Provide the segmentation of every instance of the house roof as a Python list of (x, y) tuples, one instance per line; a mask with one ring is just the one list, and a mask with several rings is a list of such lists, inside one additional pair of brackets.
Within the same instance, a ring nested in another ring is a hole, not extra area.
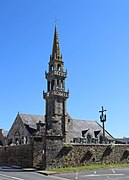
[(44, 122), (45, 122), (45, 117), (43, 116), (37, 115), (23, 114), (19, 114), (20, 117), (24, 124), (29, 126), (30, 128), (37, 129), (37, 127), (36, 123), (41, 122), (39, 121)]
[[(91, 120), (82, 120), (72, 119), (73, 121), (73, 136), (74, 138), (81, 137), (82, 137), (82, 131), (86, 131), (86, 133), (88, 133), (93, 137), (95, 137), (95, 132), (99, 133), (99, 130), (101, 134), (102, 132), (102, 127), (97, 121)], [(45, 116), (34, 115), (24, 114), (19, 114), (20, 117), (25, 125), (27, 125), (31, 128), (35, 129), (36, 131), (37, 127), (36, 123), (40, 122), (40, 120), (43, 124), (45, 121)], [(114, 139), (106, 130), (105, 132), (105, 136), (109, 139)]]
[[(86, 133), (88, 133), (93, 137), (95, 137), (95, 134), (99, 134), (100, 131), (101, 135), (103, 130), (102, 127), (97, 121), (91, 120), (80, 120), (74, 119), (73, 122), (73, 135), (75, 138), (78, 137), (82, 137), (82, 131), (86, 131)], [(105, 132), (105, 136), (109, 139), (115, 139), (110, 135), (112, 134), (109, 134), (106, 130)]]
[(117, 144), (120, 144), (118, 143), (123, 144), (129, 144), (129, 138), (115, 138)]

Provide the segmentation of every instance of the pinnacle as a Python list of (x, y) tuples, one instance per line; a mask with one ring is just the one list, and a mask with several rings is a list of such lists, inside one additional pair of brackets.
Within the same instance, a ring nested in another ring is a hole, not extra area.
[(52, 54), (52, 58), (53, 60), (56, 59), (60, 60), (60, 50), (58, 37), (57, 28), (55, 25), (54, 39), (53, 44)]

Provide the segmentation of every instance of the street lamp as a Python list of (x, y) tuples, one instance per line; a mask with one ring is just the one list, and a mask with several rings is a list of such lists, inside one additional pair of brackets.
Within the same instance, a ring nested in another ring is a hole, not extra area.
[(102, 110), (98, 112), (100, 112), (101, 113), (100, 118), (101, 123), (102, 121), (103, 133), (103, 143), (105, 143), (105, 128), (104, 124), (106, 121), (106, 114), (103, 113), (107, 110), (103, 108), (103, 107), (102, 105)]

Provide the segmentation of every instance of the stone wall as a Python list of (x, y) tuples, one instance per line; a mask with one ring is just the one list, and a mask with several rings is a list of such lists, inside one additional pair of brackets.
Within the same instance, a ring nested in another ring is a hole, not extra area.
[(0, 165), (15, 165), (25, 167), (32, 167), (45, 169), (46, 168), (56, 168), (72, 166), (79, 166), (93, 164), (99, 164), (103, 163), (107, 164), (114, 163), (124, 163), (129, 162), (129, 145), (119, 145), (115, 144), (103, 145), (95, 144), (97, 145), (71, 144), (63, 144), (64, 139), (62, 139), (59, 137), (46, 137), (46, 139), (36, 137), (38, 138), (34, 138), (32, 143), (30, 144), (14, 146), (0, 147)]
[(32, 146), (29, 144), (25, 145), (11, 146), (0, 147), (0, 164), (3, 165), (15, 165), (25, 167), (32, 167), (33, 165), (32, 156), (33, 158)]
[(39, 169), (45, 169), (46, 167), (46, 163), (45, 148), (46, 150), (45, 142), (45, 138), (41, 137), (34, 137), (32, 145), (33, 149), (33, 167)]
[[(99, 164), (103, 163), (107, 164), (114, 163), (122, 163), (129, 162), (129, 145), (91, 145), (69, 144), (64, 144), (64, 146), (56, 155), (55, 159), (53, 159), (53, 166), (51, 163), (50, 167), (59, 167), (78, 166), (93, 164)], [(48, 167), (49, 169), (49, 166)]]
[(61, 151), (63, 146), (63, 141), (64, 141), (63, 137), (59, 136), (60, 137), (56, 136), (55, 137), (53, 136), (50, 136), (46, 137), (46, 154), (45, 152), (46, 156), (46, 168), (62, 167), (65, 165), (63, 165), (63, 161), (61, 161), (61, 158), (59, 164), (58, 161), (58, 155)]
[(0, 147), (0, 165), (14, 165), (24, 167), (33, 167), (38, 169), (40, 168), (45, 169), (46, 165), (45, 152), (45, 139), (41, 137), (35, 137), (31, 139), (31, 143), (29, 144), (22, 145), (18, 145), (8, 146)]

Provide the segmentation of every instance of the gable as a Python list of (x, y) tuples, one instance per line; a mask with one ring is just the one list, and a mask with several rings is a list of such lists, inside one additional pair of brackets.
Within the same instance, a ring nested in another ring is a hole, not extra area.
[(28, 137), (29, 134), (25, 126), (24, 125), (24, 124), (19, 115), (18, 114), (13, 124), (12, 125), (12, 126), (9, 131), (8, 136), (9, 139), (14, 137), (17, 136), (23, 136), (27, 135)]
[(35, 131), (36, 133), (37, 127), (36, 123), (41, 122), (39, 121), (44, 122), (45, 120), (44, 116), (35, 115), (23, 114), (18, 114), (8, 134), (8, 138), (16, 136), (18, 134), (20, 136), (25, 136), (32, 135)]

